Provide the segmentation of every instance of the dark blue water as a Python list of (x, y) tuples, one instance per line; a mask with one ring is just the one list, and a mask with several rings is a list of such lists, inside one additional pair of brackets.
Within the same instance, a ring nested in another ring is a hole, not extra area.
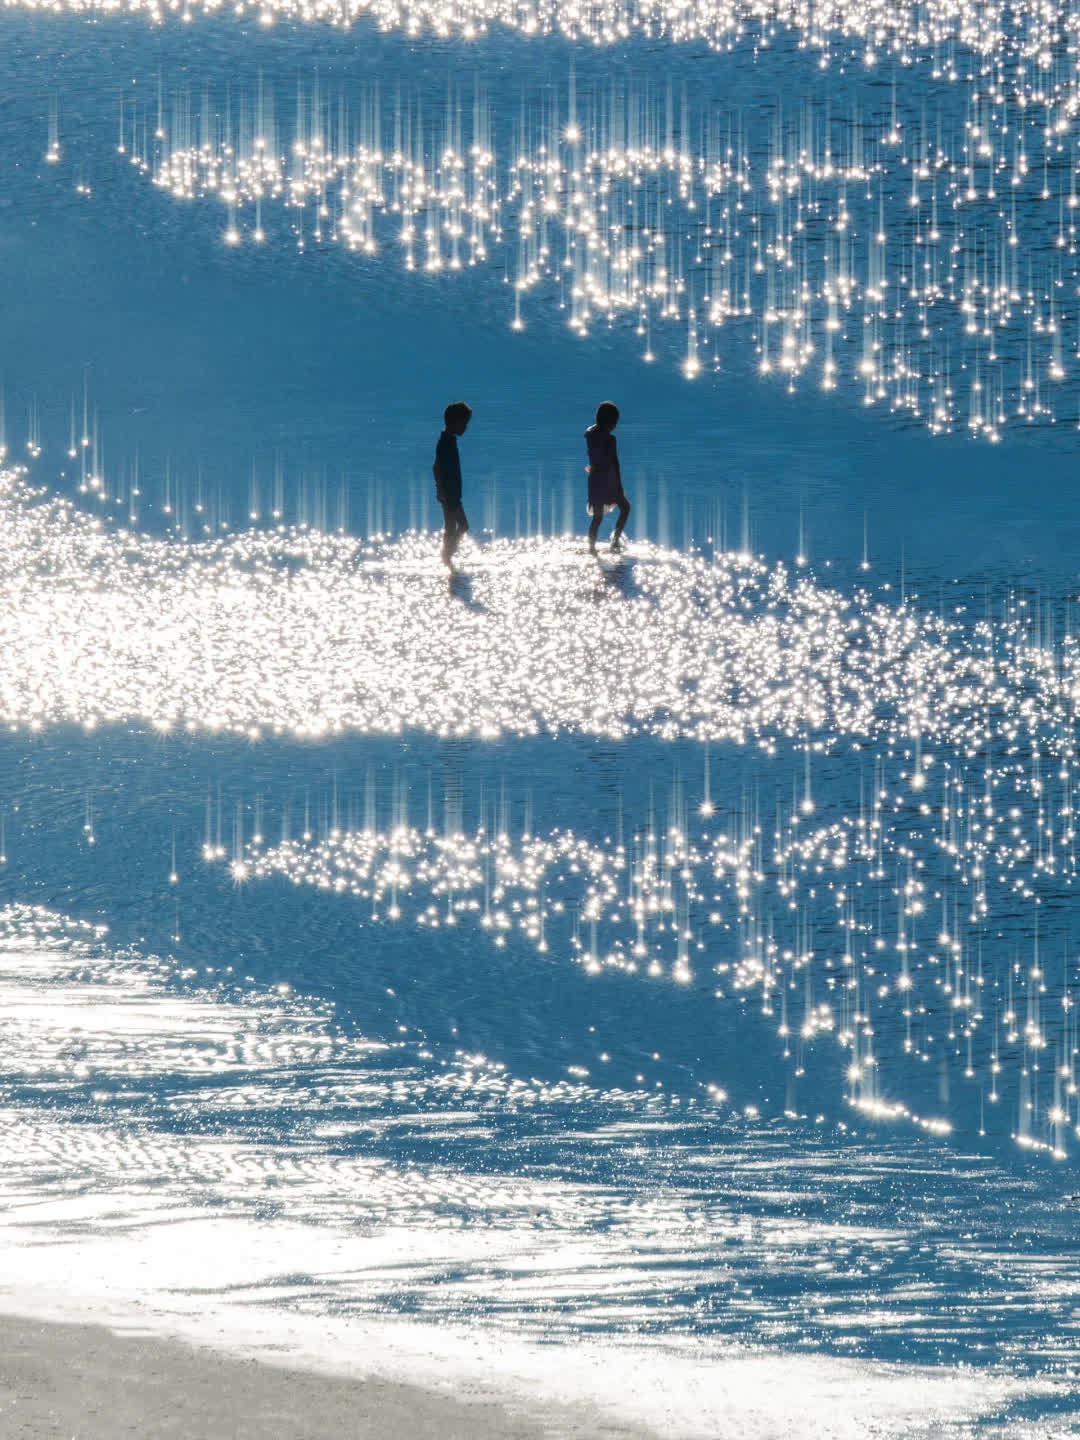
[[(868, 406), (849, 366), (834, 389), (760, 372), (766, 303), (715, 328), (697, 378), (685, 376), (687, 303), (701, 304), (722, 202), (703, 223), (665, 180), (669, 251), (688, 265), (679, 320), (664, 321), (658, 296), (571, 333), (572, 287), (547, 273), (514, 304), (513, 269), (531, 242), (508, 194), (498, 250), (459, 271), (406, 270), (388, 214), (375, 256), (351, 253), (318, 205), (174, 195), (153, 180), (194, 135), (225, 150), (273, 96), (275, 144), (361, 135), (365, 114), (423, 114), (411, 143), (436, 166), (441, 130), (482, 91), (499, 168), (562, 128), (572, 81), (585, 120), (629, 92), (686, 155), (739, 148), (755, 176), (730, 262), (752, 275), (770, 214), (761, 178), (789, 129), (837, 152), (892, 125), (933, 132), (957, 164), (980, 88), (902, 65), (821, 67), (793, 38), (731, 54), (639, 38), (610, 49), (495, 31), (474, 44), (312, 25), (22, 14), (4, 13), (0, 259), (7, 281), (0, 349), (8, 455), (38, 488), (104, 520), (96, 536), (8, 486), (2, 575), (9, 617), (0, 770), (9, 1029), (0, 1089), (13, 1134), (9, 1197), (48, 1199), (42, 1235), (80, 1236), (79, 1288), (91, 1298), (110, 1214), (137, 1236), (149, 1220), (222, 1215), (267, 1245), (228, 1282), (272, 1313), (489, 1326), (493, 1342), (664, 1339), (700, 1378), (734, 1340), (781, 1364), (794, 1352), (914, 1367), (985, 1367), (986, 1388), (919, 1411), (916, 1370), (881, 1433), (1052, 1423), (1075, 1377), (1075, 683), (1071, 628), (1080, 514), (1072, 484), (1076, 410), (1071, 373), (991, 443), (968, 432), (974, 342), (941, 300), (932, 343), (918, 359), (919, 301), (880, 322), (881, 340), (963, 396), (949, 435), (890, 402)], [(1059, 244), (1073, 167), (1046, 159), (1046, 186), (956, 232), (957, 274), (1002, 267), (995, 226), (1022, 227), (1024, 272), (1056, 292), (1053, 323), (1075, 344), (1073, 249)], [(594, 568), (567, 534), (584, 530), (583, 430), (601, 398), (618, 400), (624, 477), (635, 508), (629, 557)], [(444, 403), (463, 395), (477, 412), (461, 451), (477, 541), (449, 589), (437, 566), (435, 519), (429, 463)], [(849, 187), (888, 200), (887, 271), (940, 243), (905, 219), (912, 165), (907, 154)], [(1003, 407), (1025, 404), (1026, 356), (1054, 343), (1041, 293), (1001, 331)], [(827, 240), (831, 179), (817, 168), (797, 230), (864, 288), (875, 284), (861, 211), (847, 261)], [(731, 551), (759, 553), (765, 568), (729, 592), (717, 577)], [(410, 871), (375, 891), (352, 840)], [(159, 1259), (123, 1298), (161, 1305), (169, 1268)], [(358, 1238), (415, 1247), (393, 1268), (348, 1249)], [(302, 1229), (312, 1273), (274, 1245)], [(806, 1433), (826, 1433), (828, 1403), (808, 1395)], [(553, 209), (552, 249), (574, 228)]]

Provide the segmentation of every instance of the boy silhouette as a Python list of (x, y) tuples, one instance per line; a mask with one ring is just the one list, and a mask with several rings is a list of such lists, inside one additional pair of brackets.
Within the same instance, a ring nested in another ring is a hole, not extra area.
[(462, 503), (462, 476), (457, 441), (465, 433), (473, 412), (463, 400), (447, 404), (444, 413), (444, 427), (437, 442), (433, 467), (437, 499), (442, 507), (444, 516), (444, 535), (441, 553), (443, 564), (452, 569), (452, 560), (460, 542), (461, 536), (468, 531), (469, 525)]

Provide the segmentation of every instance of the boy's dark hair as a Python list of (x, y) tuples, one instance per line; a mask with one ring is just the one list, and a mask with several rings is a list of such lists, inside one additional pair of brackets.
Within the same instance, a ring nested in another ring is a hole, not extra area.
[(473, 412), (470, 406), (462, 400), (447, 405), (444, 411), (444, 423), (448, 426), (456, 422), (469, 420)]
[(620, 414), (619, 409), (613, 402), (605, 401), (598, 406), (596, 414), (596, 425), (607, 428), (619, 420)]

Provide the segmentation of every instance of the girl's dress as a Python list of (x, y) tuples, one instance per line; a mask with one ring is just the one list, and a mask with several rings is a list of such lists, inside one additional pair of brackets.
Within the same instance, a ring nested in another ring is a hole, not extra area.
[(594, 424), (585, 431), (589, 462), (586, 468), (588, 479), (588, 511), (594, 515), (616, 509), (623, 494), (615, 434)]

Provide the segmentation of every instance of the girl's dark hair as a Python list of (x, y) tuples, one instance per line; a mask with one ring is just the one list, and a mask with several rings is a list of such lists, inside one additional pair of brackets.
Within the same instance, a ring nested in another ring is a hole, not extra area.
[(619, 420), (620, 413), (618, 408), (613, 402), (605, 401), (598, 406), (596, 414), (596, 425), (607, 428)]
[(473, 412), (470, 406), (462, 400), (447, 405), (444, 411), (444, 424), (449, 425), (458, 421), (466, 421), (471, 418)]

